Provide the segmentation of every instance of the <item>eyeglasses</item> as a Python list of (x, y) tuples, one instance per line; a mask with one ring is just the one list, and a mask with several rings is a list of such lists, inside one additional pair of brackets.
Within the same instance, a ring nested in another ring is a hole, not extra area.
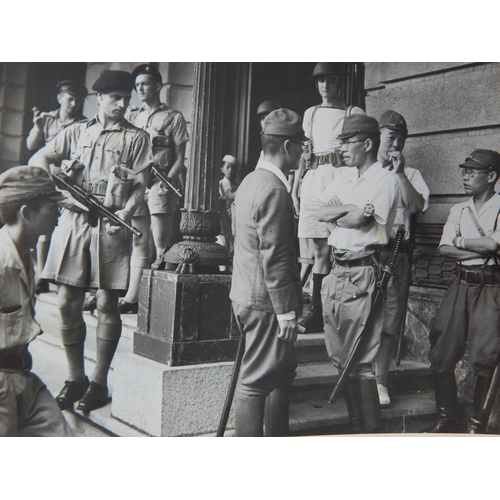
[(490, 170), (481, 169), (467, 168), (461, 168), (461, 171), (462, 177), (469, 176), (467, 177), (472, 178), (477, 174), (489, 174)]
[(365, 142), (365, 140), (359, 140), (355, 141), (340, 141), (340, 146), (341, 148), (345, 146), (346, 147), (347, 147), (348, 149), (349, 145), (361, 142)]

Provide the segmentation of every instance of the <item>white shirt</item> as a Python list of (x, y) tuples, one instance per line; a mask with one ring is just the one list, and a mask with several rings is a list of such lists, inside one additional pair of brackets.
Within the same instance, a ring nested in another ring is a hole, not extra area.
[(374, 245), (387, 245), (396, 214), (398, 198), (400, 197), (399, 187), (393, 173), (383, 168), (381, 163), (377, 161), (361, 176), (357, 177), (358, 169), (351, 167), (342, 169), (342, 176), (335, 182), (326, 188), (320, 196), (321, 201), (328, 203), (336, 196), (342, 205), (353, 204), (361, 208), (370, 203), (375, 206), (374, 223), (360, 228), (348, 228), (340, 227), (335, 223), (330, 224), (331, 232), (327, 242), (333, 247), (335, 257), (341, 260), (354, 260), (370, 255), (375, 251), (369, 246)]
[(255, 169), (262, 169), (267, 170), (271, 172), (275, 175), (282, 181), (286, 188), (288, 193), (291, 193), (291, 188), (286, 177), (282, 171), (277, 167), (273, 164), (265, 160), (263, 156), (261, 156)]
[[(313, 140), (313, 151), (316, 153), (330, 152), (340, 147), (340, 141), (338, 137), (342, 130), (347, 111), (343, 109), (323, 106), (318, 107), (313, 119), (313, 113), (316, 106), (305, 110), (303, 121), (303, 128), (306, 136)], [(353, 107), (349, 114), (366, 114), (361, 108)]]
[[(456, 236), (461, 236), (467, 238), (480, 238), (481, 236), (470, 214), (471, 209), (478, 221), (486, 236), (493, 238), (496, 242), (500, 244), (500, 194), (498, 192), (483, 205), (478, 214), (472, 197), (467, 201), (456, 205), (452, 207), (446, 223), (443, 229), (443, 232), (439, 247), (446, 245), (454, 246), (453, 241)], [(461, 260), (461, 265), (465, 266), (482, 265), (486, 262), (484, 258)], [(489, 265), (495, 265), (494, 259), (490, 259), (487, 263)]]
[[(405, 175), (406, 175), (409, 181), (415, 189), (424, 199), (424, 207), (422, 211), (423, 213), (427, 210), (429, 201), (430, 191), (420, 171), (410, 167), (404, 166)], [(410, 236), (410, 224), (411, 212), (405, 205), (400, 191), (398, 202), (397, 212), (391, 233), (391, 237), (395, 237), (398, 228), (400, 224), (404, 224), (406, 232), (404, 240), (408, 240)], [(384, 168), (389, 171), (390, 166)]]

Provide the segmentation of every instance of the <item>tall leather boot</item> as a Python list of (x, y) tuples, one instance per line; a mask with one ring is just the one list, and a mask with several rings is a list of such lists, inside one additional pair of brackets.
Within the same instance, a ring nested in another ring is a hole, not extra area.
[(441, 373), (433, 372), (432, 376), (433, 380), (438, 420), (433, 426), (427, 428), (422, 432), (431, 433), (455, 433), (463, 431), (458, 414), (457, 402), (458, 402), (456, 381), (454, 373)]
[(366, 433), (375, 433), (381, 431), (381, 411), (377, 387), (375, 379), (367, 379), (353, 378), (350, 380), (351, 392), (354, 401), (360, 426)]
[(318, 274), (314, 273), (312, 278), (313, 286), (310, 311), (309, 315), (300, 322), (300, 325), (305, 328), (305, 333), (324, 332), (323, 312), (321, 296), (321, 288), (323, 279), (327, 275), (323, 274)]
[(354, 398), (351, 392), (352, 392), (350, 381), (346, 384), (346, 388), (343, 393), (344, 398), (348, 412), (350, 425), (352, 429), (353, 433), (359, 433), (361, 430), (359, 426), (358, 414)]
[(469, 421), (467, 432), (471, 434), (486, 434), (486, 429), (489, 418), (489, 414), (483, 414), (482, 409), (489, 387), (491, 381), (491, 377), (478, 376), (476, 382), (473, 400), (473, 412)]
[(266, 401), (264, 423), (266, 437), (283, 437), (288, 435), (289, 431), (289, 392), (288, 388), (276, 388), (267, 396)]
[(246, 398), (237, 398), (235, 409), (235, 431), (236, 437), (263, 437), (263, 424), (265, 404), (265, 397), (248, 397)]

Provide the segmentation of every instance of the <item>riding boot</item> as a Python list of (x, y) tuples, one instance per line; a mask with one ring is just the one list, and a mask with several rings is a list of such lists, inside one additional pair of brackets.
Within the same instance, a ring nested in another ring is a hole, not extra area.
[(375, 433), (380, 431), (381, 427), (381, 411), (376, 382), (374, 378), (367, 379), (351, 378), (350, 381), (351, 392), (355, 405), (360, 426), (366, 433)]
[(265, 397), (254, 397), (250, 398), (247, 397), (243, 398), (237, 398), (235, 408), (235, 435), (238, 437), (263, 437), (263, 423), (265, 404)]
[(478, 376), (476, 382), (473, 400), (473, 412), (470, 418), (467, 431), (470, 434), (486, 434), (486, 429), (489, 418), (489, 414), (483, 414), (482, 410), (488, 391), (491, 380), (491, 377)]
[(289, 431), (289, 388), (275, 388), (266, 398), (265, 415), (264, 419), (265, 433), (265, 437), (283, 437), (288, 435)]
[(312, 278), (313, 286), (311, 302), (310, 313), (299, 324), (305, 328), (305, 333), (315, 333), (324, 331), (323, 312), (321, 296), (321, 289), (323, 278), (328, 275), (314, 273)]
[(455, 433), (463, 431), (458, 414), (458, 405), (457, 388), (455, 376), (453, 372), (449, 373), (443, 373), (433, 372), (432, 376), (433, 380), (438, 420), (433, 426), (427, 428), (422, 432), (429, 433)]
[(349, 417), (349, 421), (354, 433), (359, 433), (360, 431), (357, 410), (355, 405), (355, 401), (352, 394), (352, 390), (350, 386), (350, 381), (349, 381), (343, 393), (344, 398), (346, 405)]

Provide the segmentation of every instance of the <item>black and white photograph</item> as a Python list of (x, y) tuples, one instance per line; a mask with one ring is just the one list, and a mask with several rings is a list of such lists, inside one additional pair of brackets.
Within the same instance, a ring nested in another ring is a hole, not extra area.
[[(203, 494), (203, 480), (218, 498), (261, 496), (259, 482), (293, 497), (335, 491), (335, 471), (346, 470), (341, 492), (355, 498), (384, 495), (434, 471), (440, 496), (459, 498), (460, 484), (449, 484), (447, 465), (476, 460), (467, 470), (484, 473), (487, 480), (476, 489), (485, 495), (493, 462), (488, 453), (500, 431), (500, 62), (463, 62), (459, 59), (486, 59), (478, 52), (453, 53), (433, 61), (429, 48), (402, 56), (364, 50), (366, 44), (404, 46), (404, 35), (393, 25), (367, 36), (362, 27), (344, 28), (331, 49), (314, 50), (327, 26), (297, 31), (287, 16), (273, 28), (243, 29), (240, 36), (258, 38), (258, 49), (238, 53), (237, 26), (229, 19), (201, 52), (141, 47), (131, 52), (86, 50), (83, 40), (58, 61), (53, 50), (30, 57), (28, 49), (0, 64), (0, 437), (78, 437), (74, 440), (52, 440), (47, 463), (80, 466), (108, 456), (113, 467), (93, 466), (102, 479), (122, 475), (116, 492), (107, 484), (106, 494), (123, 496), (176, 494), (189, 498)], [(20, 453), (45, 449), (39, 440), (1, 440)], [(124, 475), (122, 463), (137, 464), (136, 474)], [(289, 37), (292, 42), (281, 58), (276, 48)], [(219, 493), (226, 476), (235, 494)], [(187, 29), (198, 45), (206, 33)], [(342, 51), (355, 38), (363, 49)], [(422, 484), (406, 498), (426, 494)], [(116, 58), (130, 62), (84, 62)], [(169, 36), (180, 39), (177, 26)], [(130, 439), (95, 440), (106, 436)]]

